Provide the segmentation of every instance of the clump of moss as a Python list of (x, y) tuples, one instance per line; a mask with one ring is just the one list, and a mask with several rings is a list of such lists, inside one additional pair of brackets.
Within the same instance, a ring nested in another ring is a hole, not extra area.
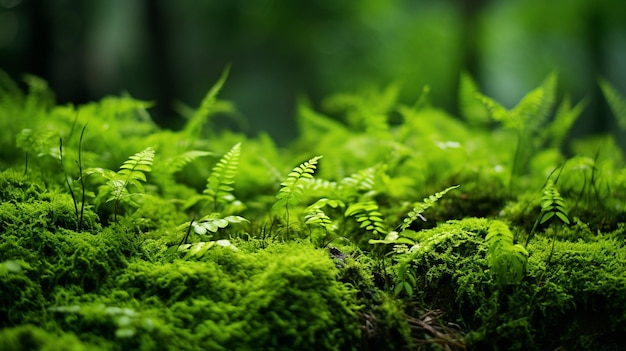
[(56, 335), (33, 325), (22, 325), (17, 327), (4, 329), (0, 330), (0, 340), (2, 340), (2, 349), (5, 351), (30, 351), (34, 350), (41, 351), (98, 351), (103, 349), (98, 346), (84, 343), (79, 340), (75, 335), (67, 333)]
[(228, 248), (214, 248), (199, 261), (188, 261), (176, 259), (171, 262), (154, 264), (141, 261), (132, 262), (126, 271), (118, 277), (117, 284), (128, 292), (136, 299), (141, 301), (157, 299), (169, 312), (165, 319), (175, 328), (193, 330), (193, 337), (204, 347), (212, 349), (236, 349), (249, 348), (251, 344), (261, 349), (299, 349), (303, 350), (330, 349), (355, 349), (360, 339), (359, 319), (356, 314), (359, 308), (356, 302), (356, 292), (348, 286), (337, 281), (338, 270), (327, 253), (304, 243), (270, 244), (266, 249), (254, 251), (234, 251)]
[(620, 243), (612, 239), (599, 240), (595, 242), (569, 242), (557, 241), (551, 254), (551, 240), (540, 235), (531, 241), (528, 250), (530, 254), (525, 277), (520, 283), (498, 286), (489, 272), (489, 267), (485, 258), (486, 250), (484, 239), (489, 221), (484, 219), (466, 219), (458, 222), (453, 221), (422, 233), (424, 245), (430, 245), (428, 250), (417, 250), (412, 261), (419, 277), (416, 298), (423, 303), (442, 310), (472, 331), (466, 340), (477, 349), (504, 349), (513, 350), (566, 348), (577, 350), (587, 349), (585, 345), (594, 345), (601, 349), (610, 348), (617, 336), (626, 332), (623, 311), (626, 282), (626, 251)]

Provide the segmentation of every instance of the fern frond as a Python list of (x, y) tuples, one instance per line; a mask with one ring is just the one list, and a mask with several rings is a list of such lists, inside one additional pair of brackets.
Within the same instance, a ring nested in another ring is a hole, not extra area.
[(301, 202), (303, 197), (303, 191), (306, 181), (313, 179), (313, 175), (316, 169), (318, 161), (322, 156), (316, 156), (296, 167), (290, 172), (285, 180), (281, 184), (281, 188), (276, 196), (277, 200), (272, 209), (278, 209), (287, 208)]
[(360, 227), (372, 232), (375, 235), (382, 234), (386, 234), (388, 231), (378, 205), (375, 201), (372, 200), (368, 201), (357, 202), (350, 205), (345, 212), (344, 216), (348, 217), (352, 216), (355, 217), (356, 221), (360, 223)]
[(235, 177), (237, 173), (239, 159), (240, 157), (241, 143), (237, 143), (227, 152), (213, 168), (211, 174), (207, 180), (207, 185), (203, 193), (210, 197), (213, 203), (214, 211), (217, 212), (220, 204), (224, 204), (230, 202), (234, 199), (232, 193), (234, 190)]
[(523, 130), (530, 134), (534, 133), (542, 127), (550, 114), (554, 106), (556, 97), (556, 89), (557, 77), (555, 73), (551, 73), (540, 86), (531, 91), (522, 98), (519, 103), (515, 106), (511, 112), (513, 116), (521, 121)]
[(366, 169), (361, 170), (349, 176), (342, 179), (339, 183), (341, 196), (347, 200), (352, 197), (356, 196), (363, 191), (367, 192), (373, 190), (375, 186), (375, 183), (377, 167), (371, 167)]
[(567, 134), (575, 122), (589, 103), (589, 98), (584, 98), (572, 107), (569, 98), (565, 98), (559, 106), (555, 114), (554, 120), (546, 131), (549, 136), (543, 135), (542, 139), (550, 140), (551, 146), (555, 148), (561, 146)]
[(486, 257), (490, 270), (495, 277), (497, 284), (501, 286), (519, 282), (523, 277), (528, 257), (528, 253), (521, 245), (513, 243), (513, 235), (505, 223), (498, 220), (494, 220), (489, 227), (487, 235), (485, 239), (488, 247)]
[(221, 90), (227, 79), (230, 69), (230, 65), (226, 66), (217, 82), (213, 85), (203, 99), (199, 107), (184, 127), (184, 133), (190, 136), (193, 141), (199, 138), (203, 125), (212, 112), (213, 109), (217, 101), (217, 96)]
[(191, 150), (179, 155), (169, 158), (163, 162), (162, 169), (168, 173), (168, 174), (172, 174), (178, 172), (184, 168), (188, 164), (199, 158), (213, 155), (212, 152), (197, 150)]
[(555, 216), (560, 219), (560, 221), (569, 226), (570, 223), (567, 205), (565, 201), (561, 196), (556, 186), (552, 180), (548, 180), (544, 188), (541, 206), (541, 212), (539, 224), (543, 224)]
[[(136, 207), (139, 205), (132, 201), (131, 196), (143, 193), (144, 189), (141, 183), (147, 181), (145, 173), (151, 172), (155, 151), (151, 146), (129, 157), (129, 159), (123, 163), (118, 172), (100, 168), (92, 168), (85, 170), (84, 175), (86, 177), (92, 174), (98, 174), (107, 180), (106, 184), (100, 188), (96, 203), (107, 197), (106, 202), (114, 201), (114, 220), (117, 221), (117, 209), (120, 201), (124, 201)], [(132, 185), (135, 191), (131, 193), (128, 188)]]
[(332, 221), (328, 215), (321, 209), (327, 206), (334, 208), (345, 208), (345, 203), (339, 200), (323, 198), (310, 205), (305, 211), (305, 223), (318, 225), (328, 230), (334, 230)]
[(419, 218), (425, 221), (425, 218), (421, 215), (424, 211), (432, 206), (448, 192), (459, 187), (459, 185), (455, 185), (447, 188), (441, 191), (429, 196), (428, 198), (424, 198), (422, 202), (414, 204), (413, 209), (408, 213), (406, 218), (403, 221), (403, 223), (400, 228), (400, 231), (404, 231), (415, 221)]
[(479, 126), (486, 125), (489, 119), (489, 115), (484, 104), (483, 104), (476, 98), (479, 93), (478, 86), (469, 74), (465, 72), (461, 74), (459, 86), (459, 106), (461, 114), (465, 120), (469, 122), (472, 125)]
[(167, 250), (167, 251), (171, 253), (175, 252), (180, 253), (185, 253), (183, 259), (198, 259), (205, 255), (210, 249), (219, 246), (228, 248), (233, 250), (238, 251), (237, 247), (230, 242), (229, 240), (225, 239), (219, 240), (202, 242), (198, 242), (190, 244), (183, 244), (179, 246), (174, 246)]
[(286, 222), (287, 236), (289, 233), (289, 208), (298, 204), (301, 202), (304, 195), (304, 191), (305, 183), (313, 179), (313, 175), (316, 169), (318, 160), (323, 156), (316, 156), (296, 167), (290, 172), (285, 180), (281, 184), (281, 188), (276, 196), (277, 201), (273, 205), (272, 209), (277, 210), (284, 209)]
[(626, 130), (626, 98), (615, 89), (614, 86), (604, 79), (600, 79), (599, 84), (604, 95), (608, 103), (610, 108), (614, 115), (617, 121), (619, 126), (622, 130)]
[(228, 216), (220, 218), (218, 213), (213, 213), (197, 221), (187, 222), (177, 227), (180, 230), (187, 229), (191, 225), (195, 233), (201, 235), (211, 235), (217, 233), (221, 229), (225, 228), (231, 224), (249, 223), (249, 221), (243, 217), (239, 216)]

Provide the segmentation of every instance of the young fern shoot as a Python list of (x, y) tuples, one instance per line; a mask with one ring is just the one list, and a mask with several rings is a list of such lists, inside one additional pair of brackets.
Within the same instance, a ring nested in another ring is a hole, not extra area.
[(276, 196), (277, 201), (273, 205), (272, 209), (276, 210), (280, 210), (284, 209), (285, 213), (287, 236), (289, 236), (289, 208), (298, 204), (301, 202), (304, 195), (304, 189), (305, 183), (312, 179), (316, 169), (318, 161), (323, 156), (316, 156), (296, 167), (290, 172), (285, 180), (281, 184), (281, 188)]

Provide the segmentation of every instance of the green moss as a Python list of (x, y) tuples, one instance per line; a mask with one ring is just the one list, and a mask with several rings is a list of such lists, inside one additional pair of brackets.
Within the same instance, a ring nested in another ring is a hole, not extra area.
[(550, 263), (546, 266), (551, 249), (551, 240), (540, 236), (532, 241), (528, 249), (530, 254), (526, 276), (521, 283), (498, 287), (489, 273), (485, 255), (484, 237), (487, 220), (469, 219), (443, 225), (421, 233), (422, 248), (416, 249), (411, 261), (418, 277), (417, 298), (432, 308), (441, 308), (473, 331), (467, 339), (477, 349), (504, 349), (509, 350), (552, 349), (565, 345), (574, 349), (585, 349), (584, 345), (589, 344), (610, 347), (616, 336), (625, 333), (623, 307), (626, 303), (626, 251), (620, 243), (612, 239), (605, 239), (594, 242), (556, 242)]
[(0, 330), (0, 342), (3, 351), (88, 351), (86, 350), (94, 351), (103, 350), (100, 346), (82, 343), (75, 335), (66, 333), (59, 335), (52, 334), (40, 328), (30, 325), (24, 325), (16, 327)]
[(193, 336), (186, 336), (181, 331), (180, 338), (192, 337), (196, 345), (209, 349), (298, 349), (303, 350), (332, 349), (343, 350), (356, 348), (360, 339), (359, 321), (357, 314), (356, 292), (348, 286), (337, 281), (338, 271), (328, 253), (304, 243), (271, 244), (267, 249), (245, 252), (241, 250), (237, 252), (227, 248), (215, 248), (202, 257), (203, 261), (185, 261), (178, 259), (168, 263), (150, 263), (143, 261), (133, 261), (117, 279), (116, 285), (128, 292), (132, 298), (141, 301), (154, 301), (168, 311), (161, 317), (175, 329), (190, 329)]

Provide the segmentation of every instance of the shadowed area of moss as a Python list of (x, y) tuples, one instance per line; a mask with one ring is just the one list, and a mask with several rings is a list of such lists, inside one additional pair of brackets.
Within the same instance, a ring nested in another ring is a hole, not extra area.
[(525, 278), (519, 283), (499, 287), (494, 281), (485, 257), (487, 248), (484, 240), (490, 221), (485, 219), (466, 219), (459, 221), (452, 221), (420, 234), (424, 246), (413, 255), (412, 266), (417, 272), (418, 279), (415, 299), (434, 308), (442, 308), (448, 313), (448, 319), (456, 318), (458, 323), (470, 331), (467, 341), (477, 350), (498, 349), (508, 350), (553, 349), (564, 345), (571, 350), (602, 349), (618, 349), (618, 336), (626, 332), (624, 314), (626, 282), (626, 250), (623, 245), (611, 238), (600, 238), (595, 242), (569, 242), (557, 241), (551, 258), (548, 263), (552, 244), (551, 238), (537, 237), (532, 241), (528, 248), (530, 254)]

